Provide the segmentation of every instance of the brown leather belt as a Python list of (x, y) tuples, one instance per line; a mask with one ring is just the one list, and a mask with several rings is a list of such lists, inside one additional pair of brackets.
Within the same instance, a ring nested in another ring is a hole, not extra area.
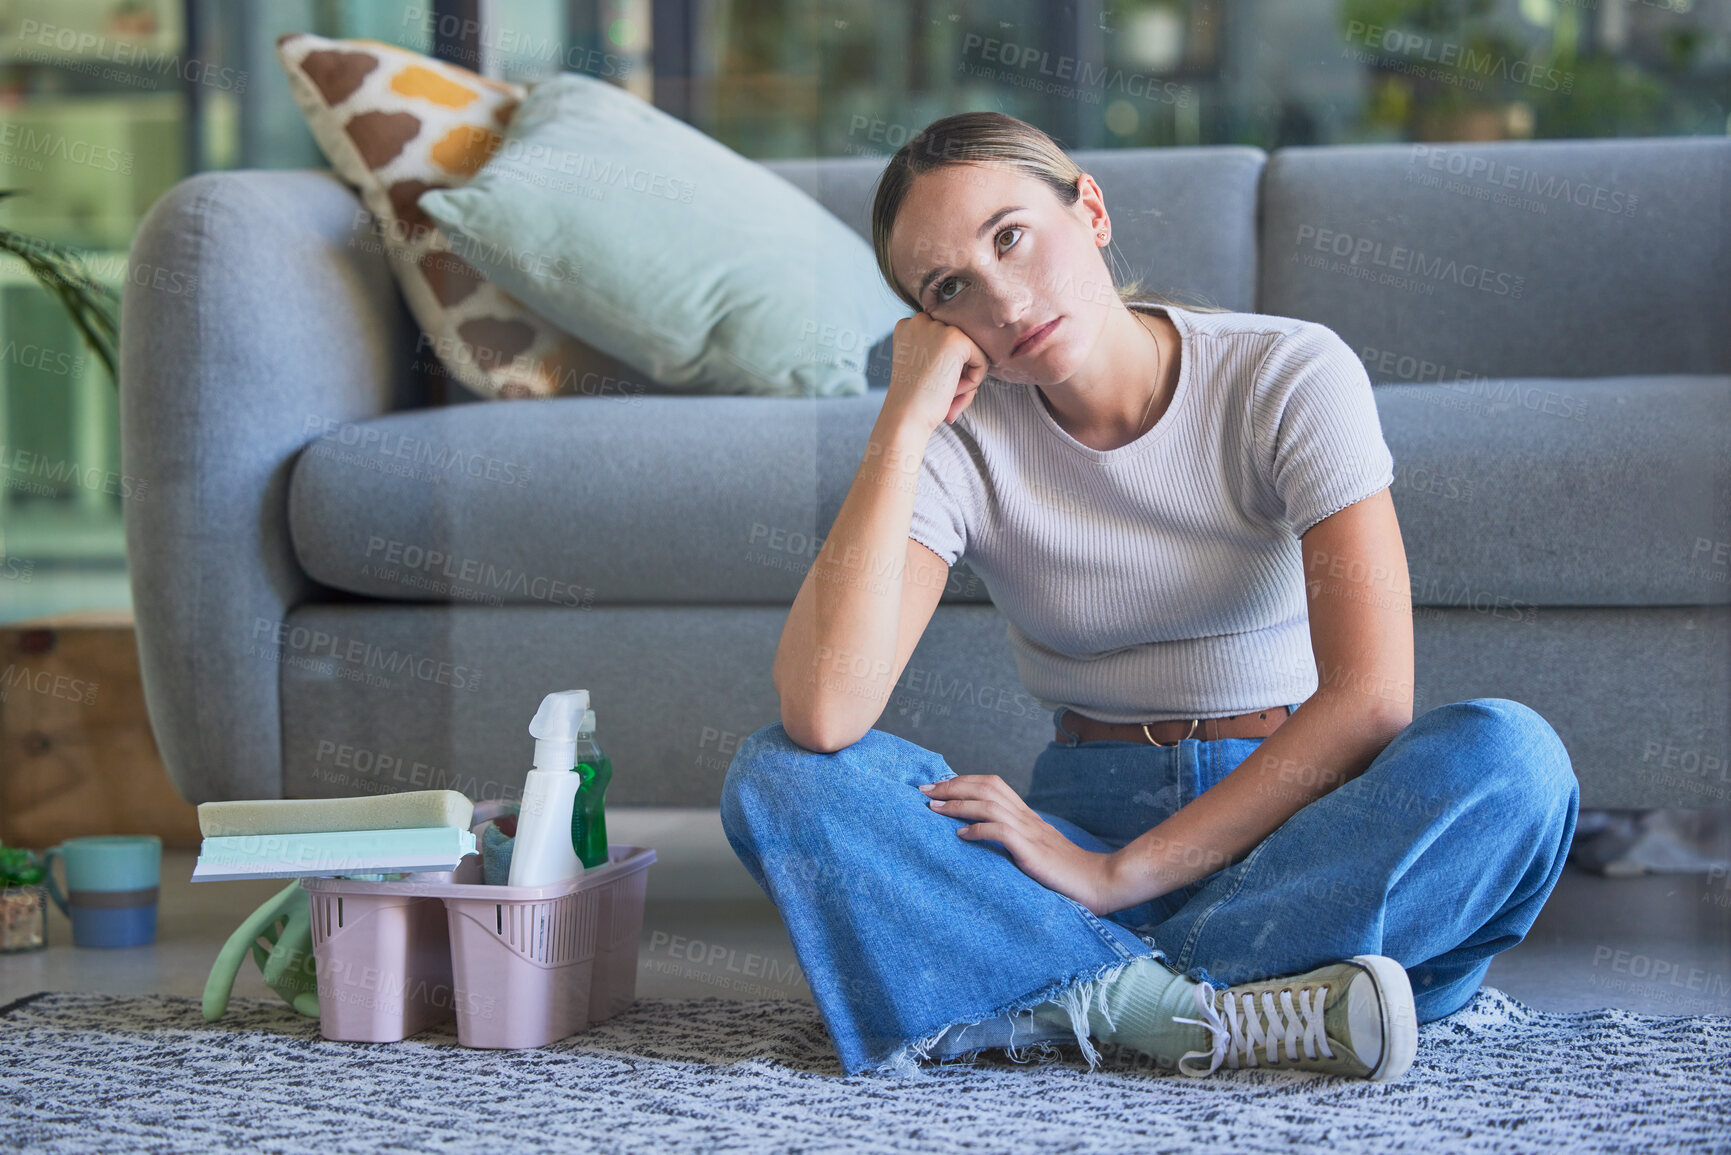
[(1067, 729), (1081, 741), (1113, 740), (1172, 746), (1185, 739), (1213, 740), (1221, 738), (1268, 737), (1292, 714), (1287, 704), (1258, 711), (1211, 718), (1168, 720), (1145, 723), (1112, 723), (1091, 718), (1066, 708), (1060, 715), (1055, 730), (1055, 741), (1067, 745), (1072, 741)]

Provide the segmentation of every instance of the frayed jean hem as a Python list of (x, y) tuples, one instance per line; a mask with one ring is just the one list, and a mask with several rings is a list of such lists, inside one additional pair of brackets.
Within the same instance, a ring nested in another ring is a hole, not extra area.
[[(1021, 1045), (1046, 1063), (1063, 1057), (1057, 1045), (1062, 1032), (1023, 1013), (1041, 1004), (1055, 1003), (1067, 1013), (1074, 1042), (1079, 1046), (1091, 1072), (1097, 1069), (1102, 1058), (1092, 1039), (1090, 1009), (1097, 1007), (1110, 1028), (1114, 1029), (1105, 998), (1105, 989), (1126, 968), (1144, 957), (1167, 961), (1163, 951), (1149, 943), (1152, 954), (1110, 961), (1094, 969), (1092, 975), (1075, 975), (1060, 979), (980, 1019), (952, 1022), (935, 1031), (901, 1045), (888, 1059), (866, 1071), (923, 1079), (931, 1074), (920, 1065), (924, 1062), (967, 1063), (985, 1051), (1003, 1050), (1013, 1062), (1028, 1062), (1027, 1050), (1018, 1048), (1014, 1040), (1019, 1022), (1037, 1037)], [(1007, 1019), (1011, 1036), (1008, 1042), (990, 1042), (938, 1056), (932, 1053), (946, 1037), (959, 1042), (969, 1028)]]

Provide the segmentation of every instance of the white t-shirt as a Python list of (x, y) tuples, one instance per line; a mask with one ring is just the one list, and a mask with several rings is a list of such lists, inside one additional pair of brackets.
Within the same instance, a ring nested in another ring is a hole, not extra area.
[(1394, 475), (1367, 372), (1348, 344), (1320, 323), (1253, 313), (1209, 313), (1151, 304), (1134, 306), (1169, 316), (1183, 341), (1177, 387), (1165, 414), (1137, 441), (1107, 452), (1082, 445), (1057, 425), (1034, 386), (987, 380), (955, 423), (940, 423), (926, 446), (909, 534), (951, 564), (964, 556), (1003, 616), (1023, 684), (1048, 712), (1064, 705), (1103, 721), (1126, 722), (1222, 715), (1305, 700), (1318, 686), (1308, 627), (1300, 536), (1322, 518), (1390, 486)]

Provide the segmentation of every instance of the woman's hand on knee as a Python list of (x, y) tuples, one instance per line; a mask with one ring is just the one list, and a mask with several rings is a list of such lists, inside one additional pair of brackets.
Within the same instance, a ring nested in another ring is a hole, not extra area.
[(933, 811), (969, 823), (956, 829), (959, 836), (970, 841), (994, 841), (1003, 845), (1020, 869), (1041, 884), (1080, 903), (1096, 915), (1106, 915), (1131, 904), (1118, 901), (1114, 855), (1082, 849), (1037, 814), (999, 775), (958, 775), (918, 788), (928, 796)]

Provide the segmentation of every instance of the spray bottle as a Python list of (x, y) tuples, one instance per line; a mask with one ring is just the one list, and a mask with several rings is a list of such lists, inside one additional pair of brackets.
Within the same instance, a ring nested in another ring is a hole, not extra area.
[(575, 849), (571, 835), (577, 810), (576, 799), (585, 779), (577, 769), (577, 739), (590, 700), (587, 689), (552, 692), (545, 697), (528, 729), (536, 742), (533, 768), (527, 773), (508, 879), (509, 886), (548, 886), (581, 875), (585, 868)]
[(576, 852), (586, 869), (609, 865), (609, 856), (604, 807), (604, 796), (612, 776), (611, 762), (600, 746), (595, 736), (596, 718), (594, 709), (587, 709), (579, 727), (576, 751), (577, 770), (584, 780), (574, 809), (571, 832)]

